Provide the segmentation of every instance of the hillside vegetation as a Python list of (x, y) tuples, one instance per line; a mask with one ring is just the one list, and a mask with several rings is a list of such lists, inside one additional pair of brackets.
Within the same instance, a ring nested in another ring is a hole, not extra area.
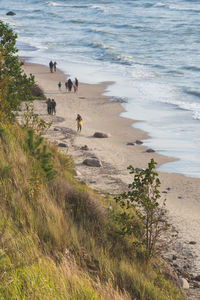
[[(13, 110), (18, 107), (12, 97), (12, 92), (17, 102), (21, 96), (21, 88), (18, 95), (18, 85), (12, 87), (16, 89), (10, 91), (10, 87), (15, 80), (15, 73), (6, 72), (4, 45), (1, 43), (0, 64), (0, 164), (0, 299), (95, 299), (121, 299), (152, 300), (183, 299), (179, 290), (172, 282), (165, 279), (164, 274), (170, 275), (166, 265), (158, 257), (146, 262), (142, 248), (136, 248), (134, 242), (139, 240), (138, 232), (142, 231), (144, 226), (133, 209), (129, 209), (129, 214), (134, 217), (134, 232), (130, 235), (123, 235), (117, 216), (121, 216), (125, 210), (110, 197), (103, 197), (98, 195), (87, 186), (76, 181), (74, 176), (75, 172), (72, 158), (58, 152), (55, 146), (49, 144), (29, 126), (20, 127), (16, 122)], [(19, 81), (23, 79), (24, 89), (22, 100), (32, 99), (30, 89), (34, 82), (34, 77), (28, 78), (22, 74), (20, 64), (15, 60), (14, 67), (18, 69), (17, 75)], [(15, 39), (7, 25), (0, 23), (1, 31), (7, 36), (7, 40)]]

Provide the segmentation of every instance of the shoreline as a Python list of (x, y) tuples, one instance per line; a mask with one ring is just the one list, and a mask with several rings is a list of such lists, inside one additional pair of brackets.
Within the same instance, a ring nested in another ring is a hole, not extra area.
[[(142, 140), (148, 137), (147, 133), (131, 126), (136, 121), (120, 116), (121, 113), (125, 111), (119, 102), (110, 101), (108, 96), (103, 95), (108, 84), (107, 82), (92, 85), (88, 84), (80, 83), (78, 93), (66, 93), (64, 85), (60, 93), (57, 85), (59, 81), (64, 82), (67, 75), (58, 70), (56, 73), (50, 73), (48, 67), (30, 63), (25, 63), (24, 69), (27, 74), (32, 73), (35, 77), (36, 81), (43, 89), (46, 96), (55, 99), (57, 103), (57, 117), (51, 117), (46, 114), (46, 102), (39, 100), (34, 101), (35, 110), (42, 118), (53, 119), (53, 125), (45, 136), (50, 142), (57, 144), (64, 142), (68, 147), (68, 154), (72, 155), (74, 160), (79, 180), (83, 181), (92, 188), (99, 191), (105, 191), (109, 193), (117, 193), (124, 190), (133, 178), (128, 172), (127, 168), (130, 164), (139, 168), (145, 168), (152, 157), (157, 162), (159, 166), (167, 162), (173, 161), (173, 158), (164, 156), (157, 153), (147, 153), (144, 145), (127, 145), (127, 143), (135, 142), (135, 140)], [(160, 190), (163, 195), (167, 200), (167, 207), (169, 211), (169, 216), (172, 223), (179, 231), (179, 238), (177, 239), (175, 248), (172, 248), (168, 258), (171, 264), (181, 265), (189, 274), (200, 275), (200, 240), (198, 232), (198, 228), (200, 228), (200, 201), (197, 196), (200, 195), (200, 179), (187, 177), (177, 173), (164, 173), (158, 172), (162, 184)], [(82, 164), (83, 160), (93, 156), (98, 157), (102, 162), (103, 167), (99, 168), (94, 168), (86, 166)], [(81, 114), (83, 118), (83, 131), (79, 134), (76, 133), (76, 123), (75, 121), (77, 112)], [(111, 137), (106, 139), (98, 139), (91, 137), (97, 131), (111, 134)], [(81, 149), (85, 144), (90, 149), (87, 151)], [(173, 262), (172, 257), (174, 253), (178, 258)], [(66, 152), (66, 148), (59, 147), (60, 151)], [(189, 244), (192, 240), (195, 244)]]

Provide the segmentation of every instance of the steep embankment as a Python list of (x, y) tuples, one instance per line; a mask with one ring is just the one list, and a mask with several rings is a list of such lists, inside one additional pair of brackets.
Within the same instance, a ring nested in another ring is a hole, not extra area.
[[(151, 265), (146, 266), (140, 253), (134, 249), (132, 243), (134, 236), (127, 238), (119, 234), (119, 225), (114, 222), (114, 216), (121, 212), (112, 199), (106, 199), (97, 195), (86, 186), (75, 181), (74, 176), (73, 163), (70, 157), (57, 152), (56, 147), (50, 145), (33, 135), (31, 130), (19, 128), (17, 124), (8, 124), (1, 124), (0, 133), (0, 195), (1, 199), (0, 238), (0, 299), (146, 299), (182, 299), (181, 295), (173, 285), (165, 280), (159, 268)], [(113, 208), (112, 213), (109, 212), (110, 202)], [(142, 225), (138, 222), (137, 231)]]

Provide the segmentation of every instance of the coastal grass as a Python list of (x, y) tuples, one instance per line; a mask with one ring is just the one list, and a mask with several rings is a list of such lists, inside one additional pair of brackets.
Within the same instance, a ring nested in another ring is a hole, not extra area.
[[(41, 161), (27, 146), (27, 130), (19, 127), (16, 123), (12, 124), (0, 122), (0, 235), (0, 299), (100, 299), (131, 299), (156, 300), (183, 299), (179, 290), (172, 282), (165, 279), (159, 264), (159, 259), (147, 265), (141, 251), (134, 248), (133, 241), (137, 239), (136, 235), (131, 237), (119, 235), (119, 225), (113, 221), (113, 214), (121, 213), (121, 209), (112, 198), (99, 196), (86, 185), (78, 182), (75, 178), (75, 171), (72, 158), (57, 151), (56, 147), (42, 140), (41, 148), (44, 144), (51, 155), (51, 162), (56, 172), (54, 180), (48, 181)], [(138, 219), (136, 229), (142, 231), (142, 225)], [(134, 215), (134, 211), (130, 212)]]

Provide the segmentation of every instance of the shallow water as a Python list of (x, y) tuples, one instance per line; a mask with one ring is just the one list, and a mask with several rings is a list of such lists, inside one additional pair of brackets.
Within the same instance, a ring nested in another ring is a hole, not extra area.
[[(47, 65), (51, 59), (58, 61), (58, 67), (73, 78), (78, 77), (81, 82), (95, 83), (103, 81), (115, 81), (115, 84), (108, 87), (107, 95), (119, 97), (128, 100), (123, 105), (127, 112), (121, 115), (143, 121), (134, 124), (134, 126), (145, 130), (151, 138), (144, 141), (146, 145), (165, 155), (175, 157), (180, 160), (161, 166), (160, 171), (175, 172), (194, 177), (200, 177), (200, 134), (199, 130), (200, 122), (200, 89), (199, 85), (200, 59), (199, 51), (200, 47), (200, 2), (196, 0), (155, 1), (151, 0), (64, 0), (49, 1), (33, 0), (10, 0), (0, 1), (0, 16), (3, 21), (9, 22), (18, 35), (17, 46), (19, 50), (19, 55), (31, 57), (30, 61), (42, 63)], [(17, 16), (11, 17), (5, 15), (9, 10), (13, 10)]]

